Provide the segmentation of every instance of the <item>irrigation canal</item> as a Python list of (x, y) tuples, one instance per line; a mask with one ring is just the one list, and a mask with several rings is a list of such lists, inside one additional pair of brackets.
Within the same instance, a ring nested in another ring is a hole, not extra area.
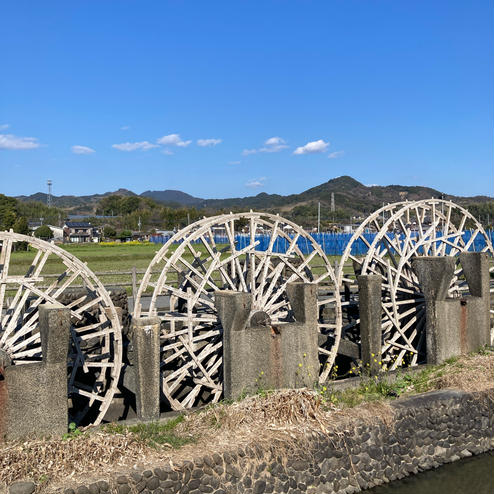
[(494, 494), (494, 451), (477, 456), (466, 458), (440, 467), (436, 469), (424, 472), (365, 491), (368, 494), (490, 494)]

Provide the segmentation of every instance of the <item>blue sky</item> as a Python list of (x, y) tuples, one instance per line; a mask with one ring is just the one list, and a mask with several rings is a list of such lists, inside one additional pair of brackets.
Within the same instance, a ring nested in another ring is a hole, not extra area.
[(15, 195), (46, 191), (46, 180), (52, 178), (54, 195), (99, 193), (123, 187), (139, 193), (145, 190), (179, 189), (204, 198), (243, 196), (263, 192), (285, 194), (296, 193), (341, 175), (350, 175), (364, 183), (426, 185), (457, 195), (494, 194), (493, 137), (493, 5), (491, 1), (418, 0), (220, 1), (73, 0), (39, 2), (18, 0), (3, 3), (0, 27), (2, 34), (2, 68), (0, 80), (0, 141), (1, 193)]

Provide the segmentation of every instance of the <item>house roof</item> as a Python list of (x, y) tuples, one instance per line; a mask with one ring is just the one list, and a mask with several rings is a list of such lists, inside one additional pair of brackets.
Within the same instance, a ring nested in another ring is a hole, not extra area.
[(91, 228), (92, 226), (90, 223), (86, 222), (66, 222), (66, 226), (70, 228)]

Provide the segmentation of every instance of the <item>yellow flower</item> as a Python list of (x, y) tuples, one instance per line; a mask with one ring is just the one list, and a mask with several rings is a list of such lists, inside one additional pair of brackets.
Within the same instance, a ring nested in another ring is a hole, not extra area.
[(307, 356), (305, 352), (303, 355), (304, 358)]
[(301, 368), (302, 366), (301, 362), (300, 364), (299, 362), (298, 367)]

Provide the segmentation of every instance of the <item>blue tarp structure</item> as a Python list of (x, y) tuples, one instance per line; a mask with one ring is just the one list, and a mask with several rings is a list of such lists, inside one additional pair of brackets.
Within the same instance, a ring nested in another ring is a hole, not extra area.
[[(347, 245), (352, 237), (352, 233), (313, 233), (310, 234), (321, 247), (326, 254), (332, 256), (338, 256), (342, 255)], [(352, 255), (359, 256), (364, 256), (367, 252), (368, 248), (364, 241), (360, 239), (352, 245)], [(258, 243), (256, 250), (263, 251), (267, 250), (271, 238), (269, 234), (256, 235), (255, 239)], [(482, 251), (486, 244), (483, 235), (477, 234), (469, 247), (469, 251)], [(285, 253), (290, 242), (284, 238), (278, 237), (273, 246), (273, 252), (278, 253)], [(238, 251), (250, 244), (250, 236), (245, 234), (236, 234), (235, 239)], [(309, 254), (312, 250), (310, 242), (307, 238), (298, 238), (297, 245), (304, 254)], [(155, 236), (150, 237), (151, 242), (158, 243), (165, 243), (172, 237), (166, 236)], [(228, 237), (218, 235), (214, 237), (215, 244), (229, 244)], [(463, 241), (467, 245), (475, 231), (468, 230), (463, 233)], [(376, 237), (376, 233), (366, 233), (362, 236), (371, 244)], [(490, 230), (486, 232), (492, 243), (494, 240), (494, 231)], [(450, 252), (452, 246), (446, 245), (446, 253)], [(402, 243), (405, 238), (405, 234), (399, 234)], [(422, 254), (424, 249), (419, 248), (417, 253)], [(437, 232), (436, 237), (440, 237), (442, 232)], [(442, 242), (438, 239), (438, 246)], [(291, 234), (289, 238), (295, 238)], [(395, 234), (389, 233), (390, 236)]]

